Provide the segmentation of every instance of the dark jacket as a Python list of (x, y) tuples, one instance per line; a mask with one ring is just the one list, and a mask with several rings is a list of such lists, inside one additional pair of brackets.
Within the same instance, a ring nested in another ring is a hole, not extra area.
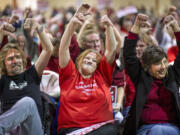
[[(123, 135), (136, 135), (136, 133), (140, 125), (139, 125), (141, 113), (143, 109), (143, 107), (145, 103), (149, 92), (150, 92), (152, 85), (153, 80), (152, 76), (143, 69), (140, 62), (136, 56), (136, 52), (135, 50), (137, 42), (137, 40), (131, 40), (126, 37), (125, 39), (123, 52), (124, 58), (125, 68), (130, 77), (134, 84), (136, 93), (131, 108), (124, 126), (124, 130)], [(174, 65), (169, 66), (168, 69), (168, 73), (164, 79), (163, 80), (163, 84), (165, 88), (169, 90), (173, 95), (174, 100), (175, 98), (176, 109), (178, 116), (178, 121), (179, 125), (178, 125), (180, 128), (180, 52), (178, 52), (178, 54), (175, 61), (174, 60)], [(180, 47), (180, 32), (176, 32), (176, 36), (178, 47), (179, 49)]]

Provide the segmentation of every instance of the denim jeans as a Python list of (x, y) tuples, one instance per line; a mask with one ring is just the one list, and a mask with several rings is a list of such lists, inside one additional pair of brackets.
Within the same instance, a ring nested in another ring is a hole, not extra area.
[(180, 130), (176, 125), (168, 123), (164, 123), (160, 124), (154, 124), (142, 125), (138, 131), (137, 130), (137, 135), (180, 135)]
[(15, 127), (19, 125), (21, 126), (21, 134), (24, 135), (43, 135), (42, 125), (41, 122), (37, 108), (35, 103), (33, 99), (29, 97), (25, 97), (21, 99), (12, 107), (12, 108), (5, 112), (1, 115), (0, 116), (0, 135), (4, 135), (5, 133), (10, 131)]

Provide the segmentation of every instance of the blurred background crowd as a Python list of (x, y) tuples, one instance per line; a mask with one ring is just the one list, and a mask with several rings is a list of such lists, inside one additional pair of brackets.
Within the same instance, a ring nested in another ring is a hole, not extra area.
[[(107, 14), (119, 31), (123, 38), (130, 29), (133, 23), (136, 13), (142, 13), (147, 14), (150, 18), (152, 26), (154, 29), (159, 26), (158, 23), (161, 18), (167, 14), (170, 5), (175, 5), (177, 9), (177, 13), (180, 13), (180, 2), (177, 0), (140, 0), (136, 1), (132, 0), (78, 0), (32, 0), (0, 0), (0, 25), (8, 21), (11, 16), (16, 15), (19, 17), (18, 20), (23, 20), (25, 16), (32, 17), (41, 24), (42, 24), (46, 27), (46, 31), (52, 35), (52, 36), (57, 38), (61, 37), (66, 25), (75, 12), (76, 9), (83, 3), (88, 3), (93, 7), (92, 10), (94, 13), (94, 17), (97, 23), (102, 15)], [(27, 52), (33, 62), (36, 60), (38, 55), (38, 50), (35, 48), (28, 48), (28, 45), (26, 46)], [(172, 41), (165, 41), (167, 45), (163, 48), (167, 51), (168, 48)], [(16, 21), (16, 28), (21, 27), (21, 22)], [(38, 45), (38, 39), (34, 38), (33, 42)], [(159, 41), (160, 46), (163, 41)], [(99, 24), (96, 25), (101, 29)], [(159, 40), (163, 39), (158, 37)]]

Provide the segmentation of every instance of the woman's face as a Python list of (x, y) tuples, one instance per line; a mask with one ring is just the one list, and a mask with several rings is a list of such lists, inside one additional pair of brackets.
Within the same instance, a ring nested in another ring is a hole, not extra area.
[(92, 49), (97, 51), (100, 52), (101, 48), (101, 43), (99, 35), (97, 33), (93, 33), (91, 34), (90, 34), (86, 36), (86, 40), (84, 46), (86, 49)]
[(22, 36), (18, 36), (18, 40), (17, 38), (19, 46), (22, 50), (24, 50), (25, 44), (25, 38)]
[(133, 24), (133, 20), (131, 16), (129, 15), (128, 15), (124, 17), (122, 25), (124, 29), (127, 29), (125, 30), (130, 31), (131, 28)]
[(84, 58), (81, 65), (81, 71), (84, 76), (92, 75), (96, 69), (97, 67), (97, 57), (96, 53), (92, 52), (91, 52), (87, 54)]
[(168, 62), (167, 58), (164, 57), (160, 62), (153, 64), (151, 66), (149, 70), (150, 74), (154, 77), (158, 79), (163, 79), (165, 76), (167, 72), (168, 66)]
[(136, 46), (136, 55), (138, 59), (140, 59), (142, 55), (144, 50), (147, 46), (143, 41), (139, 40)]

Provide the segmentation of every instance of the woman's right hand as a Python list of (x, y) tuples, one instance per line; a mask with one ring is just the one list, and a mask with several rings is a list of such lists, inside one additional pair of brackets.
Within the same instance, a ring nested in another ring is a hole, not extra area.
[(72, 19), (71, 18), (70, 23), (73, 23), (75, 26), (76, 27), (80, 26), (84, 23), (87, 18), (87, 17), (90, 13), (89, 8), (90, 10), (90, 6), (87, 4), (82, 4), (76, 12)]
[(11, 37), (16, 40), (16, 36), (13, 32), (15, 31), (15, 29), (12, 24), (7, 23), (6, 21), (5, 23), (0, 26), (0, 44), (2, 41), (4, 36), (8, 36), (7, 35)]
[(179, 28), (178, 22), (173, 15), (169, 15), (165, 17), (164, 20), (165, 25), (168, 25), (166, 26), (171, 28), (173, 32), (179, 32), (180, 30), (180, 26)]
[(158, 45), (158, 43), (154, 36), (152, 34), (152, 29), (151, 25), (148, 21), (144, 21), (146, 22), (142, 22), (140, 25), (140, 29), (139, 34), (141, 40), (147, 45)]
[(139, 34), (140, 30), (140, 28), (147, 20), (148, 22), (149, 17), (147, 15), (143, 14), (138, 14), (136, 18), (135, 22), (132, 27), (131, 30), (132, 33)]
[(8, 33), (11, 33), (15, 31), (15, 28), (11, 25), (13, 24), (5, 23), (1, 25), (0, 28), (0, 32), (4, 35), (8, 35)]

